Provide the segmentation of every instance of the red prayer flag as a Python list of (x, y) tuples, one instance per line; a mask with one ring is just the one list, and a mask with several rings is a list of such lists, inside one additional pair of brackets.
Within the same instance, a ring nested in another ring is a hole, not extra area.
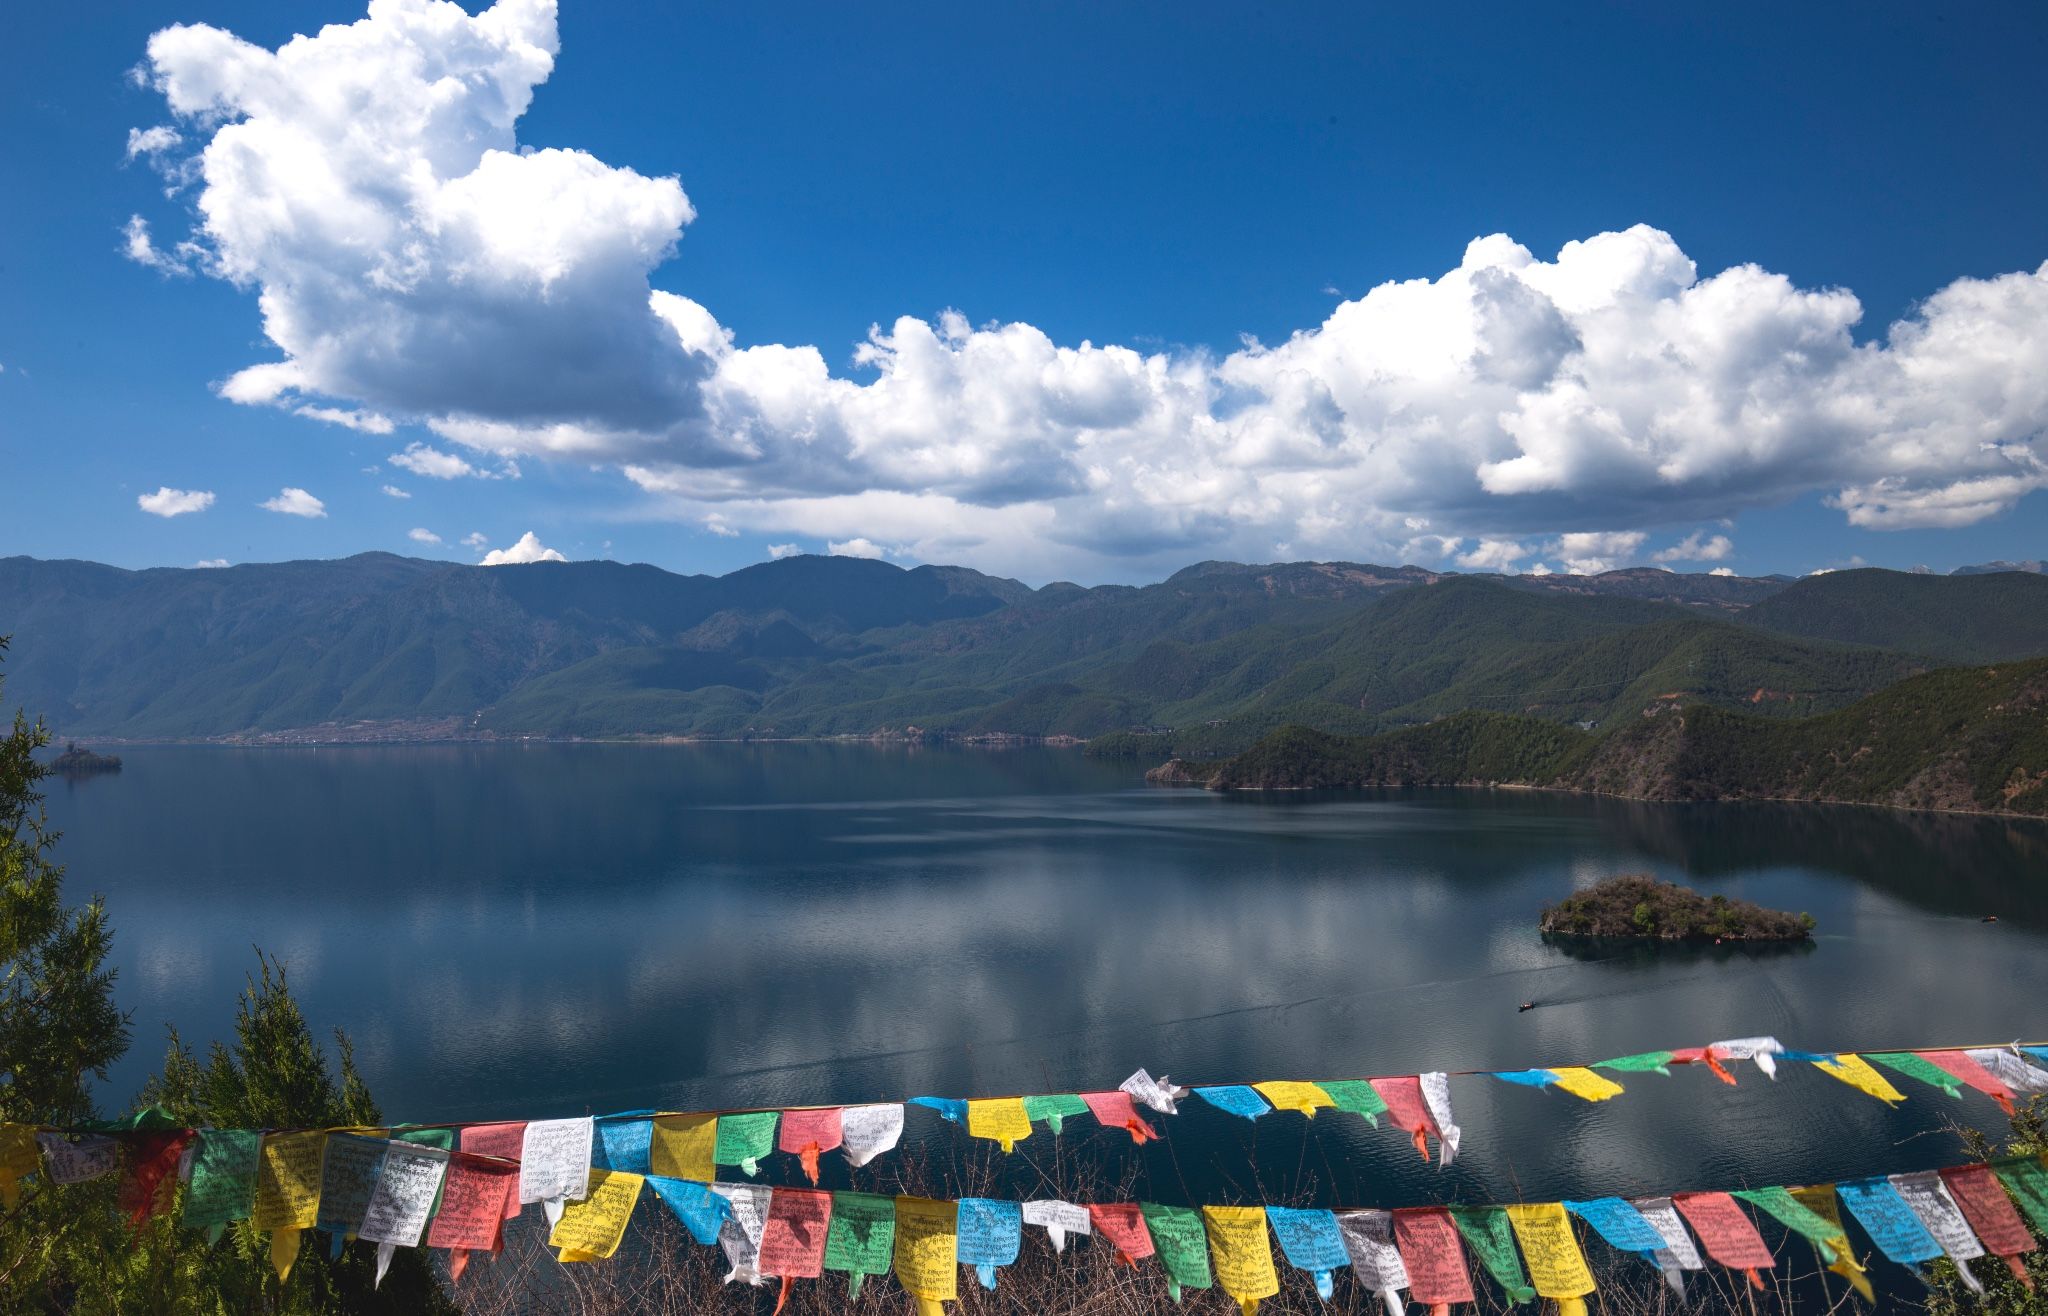
[[(523, 1154), (525, 1122), (472, 1125), (461, 1129), (460, 1148), (463, 1152), (496, 1157), (514, 1162), (515, 1168)], [(521, 1205), (516, 1187), (516, 1169), (513, 1189), (503, 1207), (503, 1218), (510, 1219), (519, 1215)]]
[(1939, 1173), (1968, 1223), (1988, 1252), (2004, 1258), (2015, 1276), (2030, 1289), (2034, 1287), (2019, 1254), (2035, 1249), (2037, 1244), (1996, 1175), (1988, 1165), (1978, 1164), (1944, 1169)]
[(1160, 1136), (1137, 1112), (1130, 1093), (1120, 1090), (1111, 1092), (1096, 1092), (1079, 1094), (1093, 1115), (1105, 1126), (1127, 1130), (1135, 1143), (1142, 1144)]
[(119, 1205), (129, 1214), (131, 1226), (138, 1229), (154, 1214), (163, 1208), (185, 1148), (193, 1135), (191, 1129), (141, 1134), (127, 1139), (126, 1151), (129, 1161), (129, 1173), (120, 1190)]
[(1733, 1197), (1725, 1192), (1674, 1193), (1672, 1201), (1700, 1239), (1710, 1257), (1723, 1266), (1746, 1271), (1752, 1287), (1761, 1289), (1762, 1282), (1756, 1270), (1775, 1266), (1775, 1258), (1750, 1219)]
[(1118, 1261), (1134, 1266), (1137, 1260), (1154, 1255), (1155, 1248), (1140, 1206), (1135, 1203), (1091, 1204), (1088, 1208), (1094, 1232), (1110, 1241), (1116, 1250)]
[(821, 1275), (831, 1212), (832, 1195), (828, 1192), (776, 1187), (771, 1194), (768, 1213), (763, 1229), (757, 1266), (758, 1272), (788, 1278), (816, 1278)]
[(1441, 1133), (1429, 1111), (1422, 1094), (1418, 1075), (1370, 1079), (1371, 1086), (1387, 1105), (1389, 1116), (1395, 1124), (1411, 1134), (1418, 1151), (1426, 1161), (1430, 1159), (1425, 1135), (1434, 1135), (1441, 1141)]
[(2014, 1113), (2014, 1099), (2010, 1088), (1976, 1060), (1962, 1051), (1923, 1051), (1914, 1053), (1972, 1088), (1993, 1098), (2009, 1117)]
[(451, 1270), (458, 1275), (468, 1250), (494, 1251), (499, 1247), (508, 1200), (516, 1213), (519, 1172), (517, 1164), (504, 1164), (464, 1152), (451, 1155), (443, 1180), (439, 1210), (429, 1223), (424, 1239), (424, 1246), (457, 1249), (451, 1260)]
[(1451, 1215), (1441, 1208), (1412, 1208), (1393, 1211), (1395, 1242), (1408, 1273), (1410, 1294), (1415, 1301), (1435, 1307), (1445, 1304), (1474, 1302), (1475, 1297), (1459, 1234)]
[(783, 1112), (778, 1131), (778, 1149), (799, 1156), (809, 1181), (815, 1186), (818, 1182), (818, 1160), (821, 1153), (838, 1148), (842, 1142), (841, 1107), (816, 1110), (791, 1110)]

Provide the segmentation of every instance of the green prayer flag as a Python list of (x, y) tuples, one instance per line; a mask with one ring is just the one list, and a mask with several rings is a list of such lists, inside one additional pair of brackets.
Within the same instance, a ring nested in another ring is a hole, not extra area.
[(1736, 1190), (1731, 1195), (1755, 1206), (1771, 1215), (1788, 1228), (1810, 1241), (1821, 1254), (1824, 1262), (1832, 1264), (1836, 1258), (1830, 1242), (1842, 1235), (1842, 1227), (1803, 1205), (1785, 1187), (1769, 1187), (1758, 1189)]
[(1141, 1209), (1156, 1252), (1167, 1273), (1169, 1296), (1178, 1303), (1183, 1288), (1209, 1289), (1213, 1282), (1209, 1262), (1206, 1231), (1198, 1209), (1142, 1202)]
[[(400, 1126), (391, 1130), (393, 1140), (450, 1151), (456, 1150), (456, 1134), (454, 1129), (447, 1127)], [(441, 1181), (437, 1186), (429, 1212), (430, 1219), (439, 1213), (447, 1176), (443, 1174)]]
[(849, 1273), (849, 1296), (857, 1296), (865, 1275), (888, 1273), (891, 1268), (896, 1224), (894, 1199), (888, 1196), (853, 1192), (834, 1192), (823, 1260), (824, 1269)]
[(1046, 1121), (1056, 1137), (1063, 1132), (1063, 1121), (1066, 1116), (1087, 1113), (1088, 1106), (1077, 1094), (1052, 1094), (1023, 1097), (1027, 1118), (1033, 1122)]
[(185, 1124), (171, 1115), (163, 1107), (153, 1105), (141, 1109), (127, 1116), (112, 1120), (88, 1121), (77, 1127), (103, 1133), (133, 1133), (170, 1132), (185, 1129)]
[(1951, 1097), (1961, 1098), (1960, 1080), (1924, 1058), (1909, 1052), (1863, 1053), (1863, 1059), (1883, 1065), (1901, 1074), (1942, 1089)]
[(773, 1151), (779, 1116), (778, 1110), (727, 1115), (717, 1117), (713, 1160), (716, 1165), (738, 1165), (750, 1178), (758, 1173), (759, 1161)]
[(1511, 1304), (1535, 1299), (1536, 1294), (1524, 1275), (1511, 1226), (1504, 1210), (1496, 1207), (1450, 1207), (1449, 1212), (1466, 1243), (1477, 1255), (1495, 1281), (1503, 1289)]
[(1674, 1058), (1674, 1053), (1668, 1050), (1639, 1053), (1596, 1062), (1591, 1067), (1624, 1072), (1655, 1072), (1669, 1077), (1669, 1066)]
[(256, 1130), (210, 1129), (199, 1132), (181, 1216), (182, 1223), (191, 1229), (212, 1229), (250, 1216), (253, 1212), (261, 1134)]
[(1377, 1128), (1380, 1115), (1388, 1110), (1387, 1104), (1368, 1082), (1360, 1080), (1321, 1081), (1316, 1084), (1332, 1098), (1337, 1109), (1361, 1115)]
[(1994, 1172), (2018, 1204), (2037, 1231), (2048, 1232), (2048, 1170), (2037, 1157), (2016, 1157), (1990, 1163)]

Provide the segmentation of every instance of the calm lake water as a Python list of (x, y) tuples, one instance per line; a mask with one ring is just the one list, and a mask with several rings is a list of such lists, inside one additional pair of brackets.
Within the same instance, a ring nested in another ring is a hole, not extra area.
[[(1809, 1049), (1883, 1049), (2048, 1036), (2048, 829), (1986, 820), (1787, 806), (1644, 806), (1509, 791), (1252, 798), (1144, 788), (1136, 768), (1060, 751), (974, 752), (810, 745), (672, 747), (552, 746), (318, 749), (126, 748), (120, 776), (50, 786), (73, 898), (105, 893), (137, 1044), (106, 1094), (118, 1106), (159, 1062), (166, 1021), (201, 1045), (224, 1031), (256, 945), (283, 957), (315, 1028), (345, 1027), (388, 1118), (426, 1121), (1110, 1088), (1140, 1064), (1181, 1081), (1224, 1082), (1564, 1064), (1760, 1033)], [(1912, 1138), (1950, 1113), (1997, 1128), (1995, 1106), (1920, 1089), (1896, 1112), (1800, 1065), (1770, 1083), (1746, 1065), (1733, 1089), (1700, 1070), (1626, 1077), (1628, 1096), (1598, 1107), (1477, 1077), (1452, 1080), (1466, 1151), (1450, 1172), (1424, 1169), (1400, 1135), (1345, 1116), (1242, 1123), (1191, 1101), (1148, 1171), (1357, 1204), (1519, 1199), (1828, 1179), (1960, 1160), (1953, 1137)], [(1818, 941), (1808, 949), (1567, 952), (1536, 935), (1536, 910), (1581, 883), (1641, 870), (1818, 917)]]

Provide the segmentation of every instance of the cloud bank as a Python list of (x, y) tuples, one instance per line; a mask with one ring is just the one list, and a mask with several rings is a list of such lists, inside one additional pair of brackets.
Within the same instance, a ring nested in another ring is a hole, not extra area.
[[(1818, 491), (1853, 525), (1875, 529), (1964, 526), (2005, 511), (2048, 480), (2048, 268), (1950, 283), (1874, 340), (1857, 341), (1862, 306), (1847, 289), (1809, 289), (1751, 264), (1704, 276), (1669, 234), (1644, 225), (1568, 243), (1546, 260), (1502, 234), (1480, 237), (1441, 275), (1383, 284), (1284, 341), (1217, 354), (1058, 343), (1027, 323), (973, 322), (957, 311), (874, 326), (838, 373), (817, 346), (740, 345), (705, 306), (650, 285), (696, 213), (681, 184), (571, 150), (521, 148), (514, 129), (560, 53), (552, 3), (506, 0), (475, 16), (441, 0), (375, 0), (366, 18), (265, 50), (212, 26), (172, 26), (149, 40), (146, 73), (175, 120), (134, 137), (138, 156), (190, 185), (193, 231), (166, 253), (139, 216), (125, 233), (130, 256), (157, 269), (190, 268), (255, 292), (277, 359), (245, 365), (220, 385), (222, 396), (378, 432), (395, 422), (426, 427), (447, 448), (411, 441), (391, 460), (426, 478), (457, 478), (529, 456), (619, 470), (654, 514), (717, 529), (887, 544), (907, 556), (1022, 568), (1228, 556), (1426, 554), (1473, 565), (1511, 566), (1543, 551), (1577, 566), (1637, 558), (1652, 528), (1697, 523)], [(1691, 538), (1663, 561), (1719, 561), (1731, 553), (1725, 537)]]

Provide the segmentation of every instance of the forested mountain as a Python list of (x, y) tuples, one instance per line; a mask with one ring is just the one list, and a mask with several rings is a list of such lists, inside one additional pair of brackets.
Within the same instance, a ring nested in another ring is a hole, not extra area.
[(943, 733), (1094, 737), (1129, 728), (1165, 729), (1182, 752), (1229, 753), (1290, 722), (1351, 734), (1387, 731), (1470, 709), (1610, 728), (1678, 703), (1704, 703), (1782, 718), (1835, 709), (1915, 672), (1947, 663), (2048, 652), (2048, 577), (2014, 573), (1950, 578), (1849, 571), (1794, 582), (1635, 569), (1596, 576), (1465, 576), (1347, 563), (1199, 564), (1151, 587), (1028, 586), (957, 567), (914, 568), (849, 558), (794, 557), (711, 578), (599, 561), (481, 568), (367, 553), (347, 560), (138, 572), (68, 560), (0, 559), (0, 633), (13, 634), (10, 682), (64, 734), (126, 737), (761, 736)]

